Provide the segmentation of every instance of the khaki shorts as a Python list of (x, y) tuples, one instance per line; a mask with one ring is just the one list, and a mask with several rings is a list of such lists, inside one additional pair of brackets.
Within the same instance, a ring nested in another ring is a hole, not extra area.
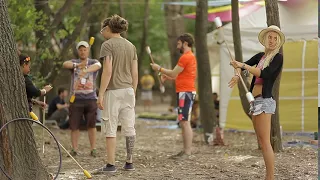
[(121, 129), (125, 136), (132, 136), (136, 135), (134, 126), (135, 124), (135, 96), (133, 88), (125, 88), (127, 89), (107, 90), (104, 95), (104, 103), (103, 101), (104, 110), (102, 110), (102, 132), (105, 137), (116, 137), (118, 122), (120, 121), (122, 127)]

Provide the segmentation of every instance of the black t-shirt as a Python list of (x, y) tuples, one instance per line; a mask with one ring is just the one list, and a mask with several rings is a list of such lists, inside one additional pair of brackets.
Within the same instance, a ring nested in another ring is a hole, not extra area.
[(35, 87), (31, 79), (28, 75), (24, 75), (25, 83), (26, 91), (29, 107), (29, 111), (32, 111), (32, 104), (31, 99), (34, 97), (39, 97), (41, 95), (41, 91), (39, 89)]
[(51, 116), (57, 109), (57, 104), (63, 104), (61, 105), (65, 104), (65, 101), (58, 96), (57, 97), (53, 99), (49, 105), (48, 112), (48, 116)]
[(214, 100), (214, 108), (218, 110), (219, 110), (219, 100)]

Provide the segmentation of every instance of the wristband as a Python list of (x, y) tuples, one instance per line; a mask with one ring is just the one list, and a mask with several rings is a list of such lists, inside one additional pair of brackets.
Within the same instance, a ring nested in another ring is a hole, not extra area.
[(41, 89), (44, 91), (44, 95), (47, 93), (45, 89)]

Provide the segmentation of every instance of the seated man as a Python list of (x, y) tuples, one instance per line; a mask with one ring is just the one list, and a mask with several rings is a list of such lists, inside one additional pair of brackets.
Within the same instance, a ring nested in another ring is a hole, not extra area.
[(60, 124), (64, 123), (67, 119), (69, 112), (68, 110), (69, 104), (65, 103), (64, 99), (68, 96), (68, 91), (64, 88), (59, 88), (58, 92), (58, 96), (53, 99), (49, 105), (48, 114), (48, 119), (52, 120), (56, 120), (58, 124)]

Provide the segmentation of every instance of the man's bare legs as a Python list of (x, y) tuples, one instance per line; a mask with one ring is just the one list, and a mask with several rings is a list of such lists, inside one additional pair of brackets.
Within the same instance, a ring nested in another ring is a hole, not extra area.
[(115, 165), (115, 158), (116, 142), (116, 137), (106, 137), (106, 147), (107, 159), (107, 163), (111, 165)]
[(151, 107), (152, 103), (152, 101), (150, 100), (144, 100), (144, 111), (146, 112), (150, 112)]
[(96, 147), (95, 148), (96, 144), (96, 128), (88, 128), (88, 133), (90, 144), (91, 149), (90, 149), (91, 151), (95, 149)]
[(78, 130), (71, 130), (71, 135), (72, 147), (74, 151), (77, 151), (78, 149), (78, 141), (80, 133), (80, 131)]
[(183, 143), (184, 149), (184, 153), (188, 155), (191, 155), (192, 141), (193, 136), (193, 132), (189, 121), (180, 121), (180, 123), (182, 130)]
[[(72, 146), (73, 150), (77, 152), (78, 148), (78, 141), (80, 134), (80, 130), (71, 130), (71, 136)], [(96, 143), (96, 128), (88, 128), (88, 134), (90, 143), (91, 151), (95, 149)]]

